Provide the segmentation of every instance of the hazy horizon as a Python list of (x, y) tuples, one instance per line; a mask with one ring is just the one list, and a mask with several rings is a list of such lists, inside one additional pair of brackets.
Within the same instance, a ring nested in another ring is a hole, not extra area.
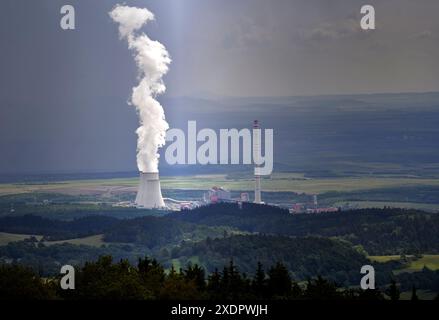
[[(155, 21), (141, 30), (165, 45), (172, 59), (169, 72), (164, 78), (168, 91), (158, 99), (162, 102), (170, 127), (182, 126), (181, 120), (188, 120), (185, 100), (194, 100), (197, 109), (192, 108), (190, 115), (206, 117), (199, 125), (219, 127), (209, 122), (208, 112), (226, 128), (247, 124), (254, 116), (247, 111), (242, 123), (236, 124), (230, 110), (239, 111), (241, 102), (256, 103), (255, 110), (263, 124), (273, 126), (274, 131), (282, 131), (286, 126), (276, 128), (277, 123), (265, 120), (258, 104), (267, 103), (267, 115), (271, 114), (271, 99), (286, 103), (290, 100), (309, 99), (331, 100), (371, 94), (419, 94), (419, 98), (439, 92), (439, 20), (435, 18), (439, 9), (439, 1), (425, 0), (415, 3), (408, 0), (368, 1), (376, 8), (377, 30), (362, 31), (359, 24), (362, 1), (337, 0), (333, 1), (279, 0), (267, 2), (262, 0), (232, 2), (189, 0), (184, 2), (177, 0), (126, 0), (127, 5), (149, 8), (155, 15)], [(137, 82), (137, 70), (131, 53), (119, 38), (117, 27), (107, 13), (120, 1), (88, 2), (74, 0), (69, 3), (76, 8), (76, 30), (65, 31), (60, 28), (60, 9), (66, 2), (59, 0), (26, 1), (22, 0), (5, 0), (0, 13), (0, 40), (3, 44), (0, 59), (0, 168), (0, 173), (49, 172), (135, 171), (137, 114), (127, 103), (132, 88)], [(302, 131), (296, 131), (297, 139), (305, 137), (310, 128), (305, 126)], [(333, 120), (319, 119), (320, 126), (334, 126)], [(362, 124), (354, 113), (348, 119), (358, 126)], [(439, 107), (439, 100), (428, 99), (431, 107)], [(301, 145), (302, 150), (311, 148), (314, 142), (308, 141), (309, 146)], [(394, 113), (392, 117), (404, 117), (404, 114)], [(287, 117), (294, 124), (294, 114)], [(411, 123), (406, 119), (405, 125), (410, 129)], [(199, 102), (206, 98), (208, 106)], [(381, 106), (384, 112), (387, 106), (384, 102)], [(429, 148), (435, 147), (429, 139)], [(425, 138), (426, 132), (417, 135)], [(413, 128), (423, 127), (418, 123)]]

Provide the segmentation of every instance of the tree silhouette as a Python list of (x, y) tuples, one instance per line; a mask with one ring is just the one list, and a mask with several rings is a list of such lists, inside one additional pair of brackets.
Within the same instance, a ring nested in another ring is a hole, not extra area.
[(189, 281), (193, 281), (198, 289), (200, 290), (204, 290), (206, 286), (205, 273), (204, 269), (199, 266), (196, 264), (194, 265), (189, 265), (184, 272), (185, 279)]
[(318, 278), (312, 280), (308, 280), (307, 287), (305, 295), (307, 299), (323, 300), (340, 298), (340, 294), (337, 291), (337, 285), (333, 282), (324, 279), (320, 276), (316, 277)]
[(412, 291), (411, 300), (414, 301), (418, 301), (419, 299), (417, 295), (416, 288), (415, 286), (412, 287)]
[(275, 266), (269, 269), (268, 274), (268, 289), (272, 297), (273, 296), (289, 296), (291, 293), (292, 285), (292, 281), (288, 271), (286, 267), (282, 263), (278, 262)]
[[(313, 279), (309, 279), (306, 286), (302, 287), (292, 280), (287, 268), (279, 261), (265, 273), (262, 263), (258, 263), (256, 270), (251, 280), (244, 273), (240, 273), (232, 259), (221, 273), (217, 269), (206, 278), (205, 270), (198, 265), (188, 265), (186, 269), (178, 271), (173, 267), (166, 271), (157, 261), (146, 257), (138, 260), (136, 267), (126, 260), (114, 262), (111, 256), (103, 256), (93, 262), (87, 262), (83, 267), (76, 267), (75, 278), (75, 290), (61, 290), (59, 284), (60, 276), (43, 280), (34, 271), (18, 265), (0, 265), (0, 299), (64, 299), (68, 300), (91, 299), (118, 300), (143, 300), (147, 299), (180, 300), (208, 299), (215, 300), (220, 299), (239, 300), (262, 299), (308, 299), (381, 300), (385, 299), (383, 294), (379, 289), (369, 290), (339, 288), (336, 283), (319, 276)], [(393, 279), (385, 293), (393, 300), (399, 300), (400, 290)], [(412, 285), (412, 300), (417, 300), (416, 286)]]
[(400, 296), (400, 291), (396, 284), (396, 282), (393, 278), (389, 287), (386, 291), (386, 293), (390, 298), (392, 301), (396, 301), (399, 300)]
[(252, 290), (256, 297), (259, 298), (266, 298), (268, 294), (267, 289), (267, 284), (266, 275), (260, 262), (258, 262), (257, 265), (257, 269), (254, 276), (252, 283)]

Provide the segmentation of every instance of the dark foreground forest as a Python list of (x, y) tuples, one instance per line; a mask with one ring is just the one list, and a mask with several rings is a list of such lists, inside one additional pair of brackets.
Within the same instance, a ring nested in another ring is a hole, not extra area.
[[(278, 263), (265, 270), (262, 264), (257, 264), (254, 274), (250, 276), (240, 272), (236, 265), (232, 261), (220, 271), (216, 270), (212, 273), (206, 274), (204, 269), (196, 265), (191, 265), (182, 270), (177, 271), (172, 268), (168, 273), (156, 260), (147, 258), (139, 259), (137, 265), (132, 265), (126, 259), (115, 263), (110, 256), (100, 257), (96, 262), (89, 262), (75, 272), (75, 290), (62, 290), (60, 286), (60, 277), (42, 279), (30, 269), (18, 265), (0, 266), (0, 299), (33, 299), (44, 300), (51, 299), (74, 300), (102, 299), (119, 300), (256, 300), (260, 299), (271, 300), (400, 300), (400, 289), (393, 280), (388, 288), (369, 290), (342, 288), (335, 283), (321, 277), (311, 278), (303, 283), (299, 283), (292, 279), (288, 270), (282, 263)], [(415, 286), (410, 299), (419, 300)]]

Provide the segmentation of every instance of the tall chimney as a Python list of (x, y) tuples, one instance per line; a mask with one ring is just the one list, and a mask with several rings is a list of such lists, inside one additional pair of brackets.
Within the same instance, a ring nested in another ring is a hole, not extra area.
[[(260, 151), (261, 145), (260, 147), (261, 135), (259, 122), (258, 120), (254, 120), (253, 125), (253, 157), (254, 161), (255, 159), (259, 160), (259, 157), (261, 153)], [(259, 165), (255, 163), (254, 175), (255, 179), (255, 188), (254, 203), (262, 203), (261, 196), (261, 178), (259, 170)], [(255, 161), (258, 162), (260, 161)]]
[(162, 196), (159, 177), (159, 172), (141, 172), (138, 191), (135, 202), (136, 206), (149, 209), (156, 208), (164, 208), (166, 207)]

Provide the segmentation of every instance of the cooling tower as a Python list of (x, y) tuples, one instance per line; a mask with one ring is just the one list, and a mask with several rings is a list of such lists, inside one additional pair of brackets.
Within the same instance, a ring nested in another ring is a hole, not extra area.
[(138, 207), (147, 208), (149, 209), (154, 208), (164, 208), (166, 207), (162, 196), (159, 177), (159, 172), (154, 172), (146, 173), (140, 172), (140, 179), (138, 191), (135, 202)]

